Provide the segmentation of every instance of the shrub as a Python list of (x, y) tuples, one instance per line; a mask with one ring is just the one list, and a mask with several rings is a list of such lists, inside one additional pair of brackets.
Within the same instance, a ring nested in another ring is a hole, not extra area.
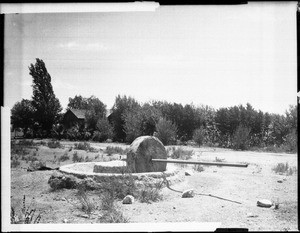
[(105, 154), (106, 152), (108, 156), (110, 156), (114, 154), (117, 154), (126, 155), (128, 151), (128, 148), (124, 149), (122, 147), (116, 146), (107, 146), (105, 150)]
[(294, 130), (286, 136), (284, 141), (285, 141), (281, 147), (284, 152), (296, 153), (297, 151), (297, 135), (296, 130)]
[(81, 210), (82, 210), (87, 214), (90, 216), (92, 212), (96, 209), (95, 206), (94, 202), (90, 200), (91, 199), (87, 196), (87, 192), (86, 187), (84, 184), (80, 184), (79, 186), (78, 184), (76, 196), (79, 201), (81, 205)]
[(158, 182), (154, 184), (154, 187), (149, 186), (145, 186), (139, 193), (138, 195), (138, 199), (143, 203), (147, 203), (156, 202), (163, 199), (163, 195), (161, 194), (161, 190), (163, 186), (164, 181), (160, 182)]
[(204, 167), (202, 165), (198, 164), (194, 164), (193, 169), (194, 170), (198, 172), (203, 172), (204, 171)]
[(168, 120), (163, 118), (160, 118), (156, 125), (156, 132), (154, 135), (158, 138), (159, 138), (161, 142), (165, 145), (173, 144), (176, 143), (177, 125)]
[(191, 158), (193, 154), (193, 150), (185, 150), (180, 147), (170, 147), (167, 151), (169, 155), (172, 159), (179, 159), (186, 160), (191, 159)]
[(29, 155), (24, 158), (26, 161), (26, 163), (31, 162), (37, 161), (39, 159), (37, 157), (40, 155), (36, 154), (38, 153), (34, 151), (32, 155)]
[(296, 167), (293, 167), (293, 168), (289, 166), (288, 162), (284, 163), (286, 164), (282, 163), (279, 163), (271, 169), (276, 173), (280, 173), (281, 174), (285, 173), (287, 175), (291, 175), (295, 172), (297, 172), (297, 171)]
[(240, 125), (235, 132), (233, 138), (233, 148), (239, 150), (237, 149), (245, 150), (249, 148), (249, 139), (250, 129), (241, 125)]
[(77, 162), (83, 162), (83, 160), (84, 160), (82, 156), (78, 156), (78, 154), (76, 150), (73, 154), (72, 160), (74, 163)]
[(96, 126), (97, 130), (95, 131), (93, 136), (93, 140), (96, 141), (102, 142), (108, 140), (106, 139), (111, 139), (113, 136), (113, 128), (108, 121), (107, 118), (100, 118), (97, 122)]
[(61, 162), (63, 162), (70, 159), (70, 158), (67, 151), (66, 152), (65, 151), (63, 155), (59, 157), (58, 161)]
[(58, 141), (49, 141), (47, 144), (48, 147), (51, 148), (62, 148), (62, 146), (60, 142)]
[(203, 144), (204, 138), (204, 132), (203, 127), (196, 129), (193, 134), (193, 139), (197, 144), (199, 147)]
[(95, 152), (96, 150), (95, 148), (91, 147), (90, 143), (86, 142), (81, 142), (79, 143), (75, 143), (74, 145), (74, 149), (81, 150), (89, 151), (91, 152)]
[(117, 210), (114, 206), (110, 211), (106, 211), (99, 219), (100, 223), (127, 223), (129, 222), (129, 218), (126, 218), (121, 211)]
[(26, 198), (24, 194), (23, 199), (23, 205), (19, 214), (17, 213), (15, 207), (11, 207), (10, 220), (11, 218), (11, 224), (36, 224), (40, 222), (41, 216), (39, 213), (36, 217), (35, 215), (36, 209), (32, 209), (30, 205), (27, 208), (26, 205)]

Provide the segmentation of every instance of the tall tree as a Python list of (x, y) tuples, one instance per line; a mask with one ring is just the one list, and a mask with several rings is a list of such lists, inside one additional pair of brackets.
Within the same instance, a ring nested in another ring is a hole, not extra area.
[(23, 132), (25, 136), (28, 130), (28, 129), (32, 128), (34, 121), (33, 116), (34, 118), (34, 109), (30, 100), (24, 99), (23, 98), (21, 102), (17, 102), (13, 107), (11, 111), (11, 122), (13, 126), (13, 130), (14, 129), (20, 128), (23, 129)]
[(29, 73), (33, 78), (33, 86), (32, 84), (33, 89), (32, 104), (35, 109), (35, 113), (34, 117), (37, 124), (40, 129), (45, 131), (48, 136), (54, 123), (56, 123), (58, 116), (62, 109), (59, 101), (55, 96), (51, 82), (51, 77), (46, 68), (45, 64), (42, 59), (37, 58), (35, 65), (31, 64), (29, 68)]
[(124, 119), (123, 115), (124, 115), (126, 111), (136, 108), (140, 106), (138, 102), (133, 98), (129, 96), (128, 98), (125, 94), (124, 96), (118, 95), (115, 100), (110, 117), (110, 121), (113, 125), (114, 129), (114, 140), (119, 141), (125, 141), (126, 137), (125, 128), (124, 129), (125, 123)]

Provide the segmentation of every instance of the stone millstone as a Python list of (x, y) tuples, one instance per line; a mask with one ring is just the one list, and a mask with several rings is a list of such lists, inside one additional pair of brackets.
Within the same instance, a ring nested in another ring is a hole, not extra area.
[(165, 148), (161, 141), (157, 138), (152, 136), (142, 136), (135, 139), (132, 143), (127, 154), (127, 166), (129, 170), (133, 173), (154, 172), (161, 172), (166, 171), (166, 163), (157, 162), (153, 162), (152, 159), (167, 159), (167, 153)]

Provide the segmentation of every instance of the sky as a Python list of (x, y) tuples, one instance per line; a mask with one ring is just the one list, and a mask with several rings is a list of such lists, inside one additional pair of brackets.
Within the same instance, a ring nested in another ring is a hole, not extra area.
[(118, 94), (130, 96), (142, 103), (152, 100), (164, 100), (183, 104), (208, 105), (216, 109), (249, 103), (257, 110), (272, 113), (284, 114), (288, 107), (297, 103), (296, 16), (296, 2), (281, 3), (277, 2), (257, 2), (244, 5), (218, 6), (161, 6), (154, 12), (69, 13), (17, 14), (5, 14), (5, 55), (4, 78), (4, 105), (10, 107), (23, 98), (30, 99), (32, 95), (32, 78), (29, 74), (28, 66), (38, 58), (43, 60), (52, 78), (53, 89), (63, 108), (67, 107), (69, 98), (78, 95), (89, 97), (93, 95), (101, 100), (108, 108), (112, 107)]

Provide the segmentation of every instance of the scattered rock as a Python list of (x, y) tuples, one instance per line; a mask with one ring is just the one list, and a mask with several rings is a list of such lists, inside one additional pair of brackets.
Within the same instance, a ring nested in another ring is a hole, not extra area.
[(283, 181), (286, 181), (288, 179), (284, 178)]
[(216, 173), (218, 171), (214, 170), (213, 173)]
[(182, 198), (193, 198), (195, 194), (193, 189), (191, 189), (184, 191), (182, 194)]
[(64, 218), (63, 223), (68, 223), (69, 222), (66, 218), (65, 220)]
[(255, 214), (254, 214), (250, 212), (251, 213), (247, 213), (247, 217), (250, 218), (248, 217), (253, 217), (254, 218), (259, 216)]
[(262, 199), (257, 201), (257, 206), (262, 207), (270, 208), (273, 204), (272, 201), (266, 199)]
[(173, 207), (173, 209), (176, 209), (176, 207)]
[(132, 204), (134, 201), (134, 197), (132, 195), (129, 195), (125, 196), (122, 202), (124, 204)]
[(277, 180), (278, 183), (283, 183), (283, 180)]
[(193, 173), (190, 171), (185, 171), (185, 176), (191, 176)]

